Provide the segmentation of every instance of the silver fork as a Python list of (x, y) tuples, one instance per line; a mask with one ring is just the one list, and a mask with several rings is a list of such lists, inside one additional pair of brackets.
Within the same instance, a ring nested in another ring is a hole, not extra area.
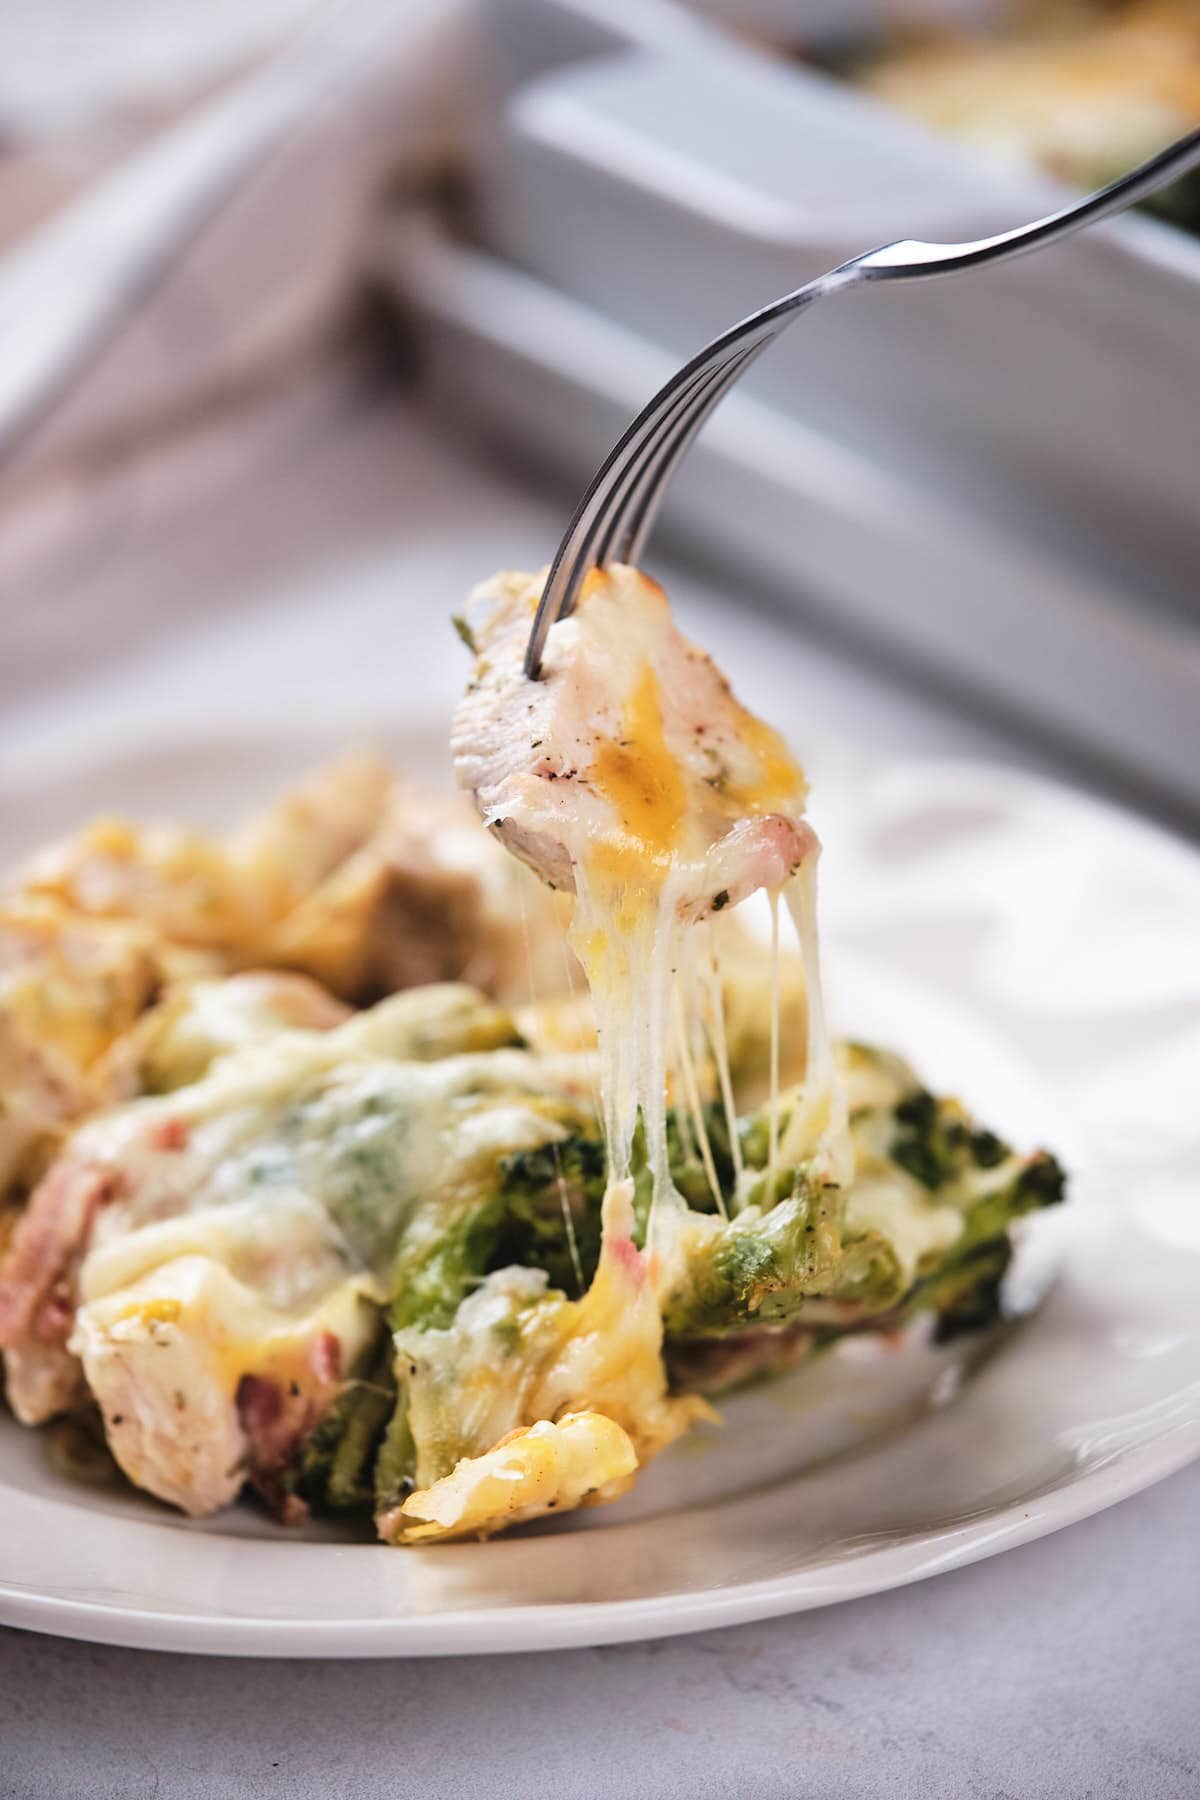
[(875, 248), (820, 276), (735, 324), (696, 353), (655, 395), (625, 431), (590, 484), (557, 551), (532, 626), (524, 663), (526, 677), (537, 679), (550, 625), (571, 612), (588, 571), (614, 562), (637, 563), (669, 482), (708, 416), (749, 365), (806, 309), (818, 300), (868, 282), (917, 280), (949, 275), (1007, 260), (1057, 242), (1085, 226), (1126, 208), (1200, 163), (1200, 128), (1103, 189), (1036, 222), (988, 238), (952, 245), (903, 240)]

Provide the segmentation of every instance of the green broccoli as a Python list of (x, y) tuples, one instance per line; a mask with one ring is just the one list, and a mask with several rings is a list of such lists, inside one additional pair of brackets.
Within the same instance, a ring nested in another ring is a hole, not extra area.
[(348, 1512), (369, 1510), (375, 1494), (372, 1473), (383, 1435), (395, 1408), (396, 1388), (392, 1342), (381, 1317), (379, 1335), (281, 1478), (284, 1493), (296, 1496), (316, 1511)]
[[(895, 1329), (920, 1313), (933, 1314), (941, 1337), (983, 1326), (997, 1316), (1014, 1220), (1062, 1199), (1063, 1171), (1045, 1152), (1023, 1160), (952, 1101), (929, 1094), (900, 1060), (859, 1046), (841, 1052), (850, 1091), (856, 1174), (845, 1193), (807, 1166), (779, 1168), (767, 1193), (770, 1122), (765, 1108), (738, 1122), (737, 1159), (723, 1111), (710, 1105), (703, 1120), (718, 1192), (713, 1194), (692, 1120), (673, 1110), (667, 1118), (672, 1179), (684, 1202), (674, 1277), (662, 1297), (666, 1353), (674, 1371), (736, 1365), (739, 1380), (855, 1331)], [(396, 1086), (420, 1085), (415, 1076), (360, 1087), (335, 1132), (324, 1120), (322, 1188), (337, 1218), (354, 1222), (360, 1188), (395, 1246), (380, 1272), (387, 1292), (386, 1335), (368, 1370), (359, 1372), (312, 1435), (289, 1475), (290, 1490), (316, 1507), (362, 1506), (373, 1491), (376, 1512), (388, 1511), (410, 1488), (432, 1426), (410, 1412), (409, 1383), (418, 1381), (423, 1333), (439, 1334), (443, 1348), (465, 1302), (480, 1292), (520, 1291), (516, 1310), (496, 1316), (471, 1356), (504, 1356), (503, 1328), (516, 1332), (522, 1354), (534, 1355), (539, 1319), (589, 1287), (598, 1262), (607, 1167), (600, 1127), (587, 1108), (564, 1094), (535, 1090), (533, 1060), (503, 1052), (447, 1067), (444, 1125), (432, 1136)], [(635, 1238), (643, 1242), (652, 1188), (640, 1129), (633, 1154)], [(415, 1129), (424, 1134), (419, 1178), (404, 1144)], [(404, 1169), (394, 1177), (379, 1159), (385, 1149), (401, 1153)], [(778, 1110), (781, 1131), (793, 1103), (784, 1095)]]

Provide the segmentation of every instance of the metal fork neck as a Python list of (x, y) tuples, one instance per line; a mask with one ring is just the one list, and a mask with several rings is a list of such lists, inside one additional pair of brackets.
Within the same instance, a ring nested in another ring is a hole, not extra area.
[(589, 486), (556, 553), (532, 627), (524, 664), (526, 676), (536, 680), (549, 627), (572, 610), (588, 570), (618, 560), (637, 561), (673, 474), (708, 416), (753, 360), (802, 312), (818, 300), (864, 282), (927, 279), (1004, 261), (1055, 242), (1130, 205), (1200, 163), (1200, 128), (1108, 187), (1031, 224), (987, 238), (953, 245), (902, 240), (868, 251), (758, 310), (710, 342), (665, 384), (626, 430)]

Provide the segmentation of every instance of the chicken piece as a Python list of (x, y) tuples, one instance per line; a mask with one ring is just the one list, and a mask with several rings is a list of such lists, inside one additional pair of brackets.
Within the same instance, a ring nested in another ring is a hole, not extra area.
[(385, 838), (391, 879), (380, 922), (377, 980), (382, 991), (432, 981), (463, 981), (505, 1004), (569, 991), (574, 967), (565, 947), (566, 914), (561, 903), (480, 831), (473, 810), (463, 797), (410, 790), (397, 800)]
[(62, 1057), (42, 1047), (0, 1006), (0, 1203), (13, 1186), (31, 1181), (72, 1124), (86, 1109), (88, 1098), (81, 1078)]
[(173, 989), (116, 1043), (99, 1068), (93, 1084), (103, 1101), (126, 1100), (145, 1093), (166, 1093), (200, 1079), (220, 1056), (255, 1043), (264, 1043), (288, 1030), (327, 1031), (350, 1018), (350, 1010), (309, 977), (291, 973), (264, 971), (193, 982)]
[(452, 741), (459, 783), (471, 792), (485, 821), (509, 849), (557, 889), (621, 887), (642, 895), (669, 880), (675, 907), (693, 920), (736, 903), (758, 888), (780, 888), (817, 846), (802, 816), (805, 780), (777, 734), (742, 708), (711, 659), (676, 631), (662, 589), (632, 567), (618, 566), (588, 576), (573, 613), (550, 628), (538, 682), (525, 679), (521, 663), (542, 580), (525, 576), (502, 576), (474, 597), (477, 611), (488, 609), (476, 632), (478, 652), (471, 682), (456, 712)]
[(61, 1065), (76, 1072), (86, 1071), (155, 998), (168, 972), (156, 932), (139, 922), (94, 919), (73, 910), (54, 897), (19, 894), (0, 901), (0, 1012)]
[(57, 1339), (51, 1341), (29, 1340), (6, 1351), (4, 1358), (5, 1393), (14, 1416), (23, 1425), (40, 1425), (84, 1405), (89, 1398), (82, 1368), (77, 1357), (67, 1349), (66, 1342)]
[[(98, 1106), (151, 1087), (187, 1080), (216, 1050), (288, 1027), (330, 1028), (346, 1015), (339, 1003), (299, 976), (248, 976), (237, 986), (206, 981), (269, 910), (317, 880), (378, 824), (392, 777), (378, 765), (361, 760), (344, 763), (314, 780), (225, 849), (193, 834), (137, 831), (104, 821), (30, 867), (23, 889), (0, 906), (0, 1197), (33, 1187), (69, 1131)], [(36, 1423), (73, 1402), (79, 1369), (64, 1347), (74, 1311), (70, 1277), (105, 1189), (89, 1170), (71, 1167), (36, 1189), (35, 1201), (13, 1222), (0, 1266), (0, 1330), (10, 1402), (23, 1420)], [(173, 996), (162, 1009), (153, 1004), (168, 985)]]
[[(0, 1345), (5, 1351), (5, 1380), (10, 1404), (23, 1423), (39, 1423), (76, 1403), (82, 1374), (65, 1347), (73, 1317), (72, 1275), (99, 1206), (116, 1191), (116, 1184), (73, 1162), (62, 1162), (44, 1182), (35, 1180), (66, 1137), (96, 1106), (151, 1090), (167, 1091), (199, 1076), (219, 1053), (293, 1029), (327, 1030), (346, 1019), (347, 1010), (304, 977), (267, 974), (201, 982), (180, 988), (167, 1002), (151, 1008), (84, 1077), (53, 1047), (41, 1048), (0, 1009), (0, 1188), (31, 1185), (34, 1193), (25, 1209), (10, 1208), (12, 1222), (0, 1243)], [(60, 982), (56, 1001), (59, 1017), (74, 1003), (77, 1019), (96, 1007), (104, 990)]]
[[(264, 876), (286, 897), (285, 906), (295, 905), (338, 871), (378, 832), (397, 786), (396, 776), (384, 761), (370, 753), (349, 753), (315, 772), (263, 814), (234, 832), (229, 840), (229, 856), (235, 866)], [(286, 908), (278, 906), (276, 916)]]
[[(328, 1255), (314, 1221), (298, 1217), (292, 1241), (279, 1254), (314, 1257), (307, 1293), (295, 1306), (273, 1304), (261, 1281), (243, 1280), (209, 1251), (192, 1251), (159, 1265), (137, 1282), (88, 1300), (78, 1311), (70, 1347), (80, 1357), (88, 1387), (101, 1408), (109, 1448), (132, 1482), (196, 1517), (211, 1512), (233, 1500), (248, 1478), (272, 1501), (286, 1461), (335, 1397), (343, 1374), (370, 1342), (376, 1328), (371, 1283), (364, 1277), (349, 1278), (331, 1262), (326, 1283), (317, 1280), (319, 1262)], [(230, 1260), (238, 1258), (237, 1232), (254, 1230), (246, 1211), (224, 1221)]]
[[(107, 1112), (85, 1124), (36, 1188), (11, 1232), (0, 1270), (0, 1348), (10, 1350), (30, 1340), (65, 1342), (75, 1304), (73, 1275), (83, 1253), (113, 1239), (133, 1241), (144, 1227), (224, 1203), (240, 1182), (261, 1189), (264, 1217), (286, 1173), (302, 1185), (327, 1178), (341, 1155), (354, 1166), (363, 1161), (371, 1135), (355, 1110), (363, 1109), (368, 1125), (384, 1087), (400, 1135), (404, 1095), (419, 1083), (403, 1069), (469, 1051), (485, 1053), (515, 1040), (511, 1019), (468, 989), (449, 985), (400, 995), (333, 1028), (325, 1011), (319, 1028), (294, 1028), (228, 1048), (194, 1082)], [(375, 1173), (382, 1188), (360, 1222), (364, 1241), (377, 1227), (376, 1211), (399, 1205), (398, 1175), (386, 1164)], [(218, 993), (202, 996), (212, 1026), (219, 1021)], [(365, 1173), (346, 1185), (348, 1210), (365, 1184)], [(192, 996), (183, 1021), (205, 1011)], [(461, 1074), (464, 1081), (482, 1079), (472, 1066)], [(273, 977), (265, 989), (281, 998)], [(343, 1226), (353, 1237), (354, 1215)], [(161, 1229), (154, 1254), (162, 1254)]]
[[(594, 1278), (577, 1301), (548, 1285), (546, 1271), (512, 1265), (493, 1270), (461, 1301), (445, 1327), (414, 1320), (395, 1331), (396, 1369), (408, 1461), (404, 1469), (377, 1469), (377, 1485), (386, 1500), (390, 1486), (396, 1503), (383, 1505), (377, 1525), (387, 1541), (403, 1541), (413, 1513), (445, 1524), (456, 1507), (457, 1531), (493, 1531), (509, 1521), (488, 1511), (495, 1467), (487, 1458), (512, 1441), (511, 1434), (571, 1415), (603, 1415), (627, 1436), (637, 1468), (650, 1460), (698, 1421), (714, 1417), (703, 1399), (669, 1393), (662, 1357), (663, 1333), (653, 1252), (634, 1242), (633, 1183), (609, 1185), (603, 1201), (603, 1242)], [(563, 1474), (532, 1449), (537, 1462), (520, 1468), (531, 1479), (521, 1506), (554, 1493)], [(429, 1513), (399, 1506), (402, 1480), (438, 1494)], [(590, 1482), (572, 1490), (579, 1505)], [(411, 1290), (396, 1302), (401, 1309), (411, 1304)]]
[[(395, 778), (383, 763), (351, 756), (312, 776), (273, 809), (224, 840), (177, 828), (143, 829), (116, 818), (98, 820), (66, 844), (43, 854), (25, 871), (20, 905), (60, 922), (70, 918), (90, 942), (108, 937), (144, 949), (144, 986), (152, 991), (168, 958), (207, 956), (196, 972), (227, 973), (234, 969), (285, 969), (312, 976), (341, 999), (361, 1004), (424, 983), (463, 980), (499, 998), (561, 991), (570, 979), (555, 902), (480, 834), (460, 797), (431, 794)], [(118, 1008), (87, 1054), (97, 1056), (141, 1008)], [(0, 918), (0, 968), (3, 964), (3, 922)]]
[[(66, 1350), (81, 1356), (88, 1385), (102, 1406), (114, 1455), (138, 1484), (193, 1512), (219, 1505), (249, 1477), (271, 1501), (281, 1500), (280, 1473), (373, 1337), (400, 1235), (417, 1208), (436, 1207), (439, 1176), (456, 1196), (493, 1193), (499, 1157), (541, 1143), (584, 1076), (567, 1066), (557, 1078), (517, 1048), (511, 1017), (464, 986), (443, 986), (398, 995), (329, 1029), (287, 1028), (224, 1050), (189, 1084), (116, 1107), (86, 1122), (36, 1189), (13, 1231), (0, 1271), (0, 1346), (6, 1351), (9, 1398), (24, 1423), (38, 1423), (69, 1402), (77, 1377)], [(291, 980), (262, 979), (268, 992), (298, 999)], [(213, 993), (192, 1014), (222, 1024)], [(229, 983), (245, 999), (245, 977)]]
[(570, 979), (570, 965), (563, 952), (563, 921), (552, 897), (481, 834), (470, 809), (458, 796), (429, 793), (408, 784), (397, 784), (375, 836), (259, 940), (260, 962), (305, 969), (338, 994), (361, 1001), (423, 984), (462, 980), (500, 1000), (560, 992)]
[(79, 913), (101, 918), (137, 920), (167, 942), (213, 951), (240, 962), (255, 961), (253, 949), (260, 936), (332, 874), (373, 834), (382, 818), (392, 783), (390, 772), (373, 758), (349, 757), (314, 776), (263, 817), (248, 824), (226, 841), (175, 827), (141, 828), (117, 818), (98, 819), (68, 843), (43, 853), (24, 871), (24, 893), (46, 896)]
[(94, 1108), (103, 1088), (95, 1073), (114, 1043), (146, 1012), (168, 980), (189, 977), (210, 967), (204, 958), (165, 947), (151, 929), (136, 921), (97, 920), (70, 910), (51, 897), (18, 895), (0, 903), (0, 1188), (0, 1197), (37, 1179), (69, 1128)]
[(451, 1473), (427, 1489), (413, 1493), (380, 1526), (389, 1542), (416, 1544), (467, 1536), (483, 1537), (552, 1512), (612, 1501), (627, 1491), (638, 1468), (637, 1454), (627, 1433), (611, 1419), (597, 1412), (570, 1412), (556, 1422), (542, 1420), (511, 1432), (487, 1453), (460, 1461)]
[(841, 1114), (829, 1090), (829, 1058), (816, 963), (814, 868), (819, 845), (803, 816), (805, 778), (775, 732), (743, 708), (710, 658), (675, 630), (663, 591), (632, 567), (619, 565), (589, 574), (571, 615), (549, 628), (539, 681), (526, 680), (522, 663), (541, 578), (502, 576), (474, 597), (480, 617), (473, 674), (456, 714), (452, 737), (457, 773), (494, 835), (550, 884), (576, 893), (571, 941), (585, 972), (596, 1012), (604, 1127), (613, 1179), (627, 1178), (639, 1119), (644, 1127), (653, 1185), (652, 1238), (664, 1256), (679, 1197), (671, 1193), (666, 1108), (672, 1059), (688, 1087), (687, 1057), (705, 1011), (717, 1015), (707, 923), (761, 888), (783, 897), (798, 926), (807, 990), (806, 1066), (813, 1101), (797, 1124), (796, 1139), (829, 1138), (832, 1164), (840, 1160)]

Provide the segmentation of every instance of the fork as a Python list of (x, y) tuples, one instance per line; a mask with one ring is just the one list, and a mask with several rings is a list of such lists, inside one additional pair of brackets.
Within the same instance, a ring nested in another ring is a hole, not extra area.
[(588, 572), (614, 562), (637, 563), (669, 484), (708, 416), (753, 361), (803, 312), (819, 300), (870, 282), (913, 281), (955, 274), (1015, 258), (1064, 239), (1084, 227), (1124, 209), (1200, 163), (1200, 132), (1197, 128), (1110, 185), (1035, 222), (987, 238), (955, 244), (903, 240), (879, 246), (836, 267), (741, 320), (706, 344), (656, 393), (619, 439), (588, 487), (557, 550), (532, 625), (523, 667), (527, 678), (537, 679), (550, 626), (571, 612)]

